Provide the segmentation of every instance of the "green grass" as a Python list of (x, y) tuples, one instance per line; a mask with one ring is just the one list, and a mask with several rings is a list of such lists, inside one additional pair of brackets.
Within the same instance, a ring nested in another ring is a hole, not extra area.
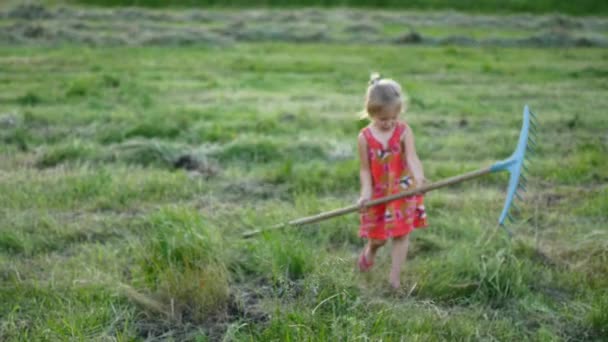
[[(607, 220), (608, 142), (606, 138), (606, 51), (601, 49), (541, 49), (437, 47), (342, 44), (253, 43), (226, 46), (93, 48), (74, 45), (53, 47), (3, 46), (0, 50), (3, 89), (0, 101), (0, 340), (342, 340), (346, 338), (384, 340), (606, 340), (607, 336), (608, 237)], [(359, 191), (355, 138), (363, 123), (357, 120), (370, 71), (377, 70), (401, 82), (411, 98), (411, 109), (404, 116), (415, 132), (417, 148), (429, 179), (437, 180), (482, 167), (509, 155), (517, 140), (523, 104), (529, 104), (538, 116), (541, 128), (525, 201), (511, 241), (495, 224), (505, 197), (506, 175), (494, 175), (426, 195), (430, 227), (413, 233), (402, 293), (390, 292), (387, 282), (390, 252), (382, 249), (373, 272), (363, 275), (354, 271), (356, 257), (363, 243), (357, 236), (358, 220), (354, 214), (306, 227), (264, 234), (247, 241), (239, 237), (245, 231), (354, 203)]]
[(458, 1), (440, 0), (414, 1), (392, 0), (377, 0), (373, 1), (355, 0), (300, 0), (296, 1), (280, 0), (258, 0), (254, 1), (236, 0), (221, 1), (215, 0), (119, 0), (68, 0), (76, 3), (109, 6), (135, 6), (158, 7), (207, 7), (211, 6), (232, 7), (254, 7), (258, 6), (269, 7), (347, 7), (418, 9), (428, 10), (451, 9), (463, 11), (492, 13), (499, 12), (529, 12), (536, 13), (559, 12), (574, 14), (608, 14), (608, 7), (605, 2), (594, 0), (585, 0), (574, 3), (563, 0), (522, 1), (514, 0), (505, 1), (489, 0), (462, 0)]

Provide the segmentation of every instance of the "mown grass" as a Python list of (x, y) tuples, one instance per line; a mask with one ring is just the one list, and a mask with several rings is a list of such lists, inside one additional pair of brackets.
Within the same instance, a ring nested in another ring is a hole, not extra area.
[[(386, 46), (282, 43), (278, 44), (239, 44), (228, 47), (155, 48), (0, 47), (0, 70), (9, 70), (0, 100), (0, 287), (0, 340), (139, 339), (203, 340), (330, 340), (350, 338), (426, 340), (604, 340), (607, 336), (607, 192), (606, 88), (606, 51), (599, 49), (528, 49)], [(541, 129), (527, 193), (510, 241), (496, 225), (507, 181), (505, 175), (495, 175), (427, 195), (430, 228), (414, 232), (401, 293), (390, 292), (387, 282), (389, 250), (381, 250), (376, 268), (364, 276), (354, 271), (356, 256), (363, 243), (357, 236), (357, 218), (353, 214), (303, 228), (267, 233), (249, 241), (239, 238), (242, 232), (353, 203), (358, 192), (355, 138), (363, 123), (357, 120), (369, 71), (377, 70), (402, 82), (412, 99), (410, 111), (404, 116), (416, 134), (417, 147), (429, 179), (436, 180), (487, 165), (508, 155), (515, 145), (523, 104), (529, 104), (539, 117)]]
[(608, 6), (601, 1), (593, 0), (586, 0), (575, 3), (562, 0), (521, 1), (513, 0), (506, 1), (486, 0), (463, 0), (459, 1), (437, 0), (422, 1), (380, 0), (371, 1), (357, 0), (300, 0), (296, 1), (278, 0), (258, 0), (254, 1), (236, 0), (221, 1), (213, 0), (190, 0), (182, 1), (172, 0), (168, 1), (156, 0), (69, 0), (75, 3), (94, 5), (113, 6), (179, 7), (207, 7), (211, 6), (248, 8), (257, 6), (270, 7), (346, 7), (381, 8), (418, 9), (429, 10), (450, 9), (462, 11), (495, 13), (500, 12), (526, 12), (537, 13), (558, 12), (574, 14), (605, 14), (608, 10)]
[[(608, 47), (606, 17), (577, 17), (556, 13), (534, 16), (519, 13), (507, 15), (472, 14), (453, 11), (433, 12), (405, 12), (388, 9), (333, 8), (322, 10), (311, 8), (294, 10), (286, 8), (243, 9), (225, 8), (158, 9), (150, 8), (86, 8), (86, 14), (49, 2), (46, 6), (26, 4), (8, 3), (0, 8), (0, 43), (12, 45), (42, 45), (53, 46), (69, 44), (112, 47), (119, 46), (229, 46), (237, 42), (262, 42), (341, 43), (442, 46), (459, 45), (474, 46), (521, 47)], [(101, 92), (110, 91), (129, 85), (128, 80), (111, 74), (102, 74), (97, 77), (84, 73), (60, 90), (68, 97), (91, 96)], [(197, 73), (196, 82), (189, 85), (212, 88), (217, 85), (218, 80), (208, 73)], [(18, 101), (24, 103), (39, 102), (45, 100), (37, 94), (24, 94)], [(260, 66), (246, 62), (249, 57), (243, 56), (242, 66), (238, 62), (234, 68), (253, 69)], [(171, 80), (158, 80), (161, 86), (172, 87)], [(267, 87), (281, 87), (281, 83), (266, 83)], [(254, 76), (242, 81), (255, 81), (259, 76)], [(484, 65), (485, 70), (492, 71), (491, 65)], [(150, 100), (142, 95), (142, 104)], [(94, 70), (102, 69), (100, 65), (93, 65)], [(300, 71), (308, 64), (301, 64)]]

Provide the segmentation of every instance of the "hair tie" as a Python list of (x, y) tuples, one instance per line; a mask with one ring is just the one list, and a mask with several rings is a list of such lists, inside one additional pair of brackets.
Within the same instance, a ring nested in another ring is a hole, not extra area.
[(380, 74), (378, 73), (372, 73), (371, 77), (370, 78), (369, 84), (370, 86), (379, 83), (382, 78)]

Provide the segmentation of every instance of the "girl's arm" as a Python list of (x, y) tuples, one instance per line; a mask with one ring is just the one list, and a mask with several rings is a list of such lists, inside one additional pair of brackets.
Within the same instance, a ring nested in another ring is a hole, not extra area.
[(360, 179), (361, 189), (359, 202), (360, 206), (364, 201), (371, 199), (372, 195), (372, 183), (370, 165), (369, 166), (367, 143), (365, 137), (361, 132), (358, 137), (358, 145), (360, 164)]
[(404, 152), (406, 161), (418, 186), (423, 185), (426, 181), (422, 164), (416, 152), (414, 141), (413, 133), (408, 124), (402, 136), (402, 141), (405, 146)]

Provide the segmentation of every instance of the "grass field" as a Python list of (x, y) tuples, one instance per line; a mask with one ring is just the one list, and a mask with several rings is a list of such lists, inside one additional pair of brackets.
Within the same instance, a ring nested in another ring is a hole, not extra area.
[[(4, 43), (0, 48), (0, 298), (0, 340), (356, 340), (605, 340), (608, 336), (608, 186), (608, 97), (608, 51), (598, 48), (525, 48), (373, 45), (358, 43), (235, 42), (228, 45), (92, 47), (75, 43), (48, 46)], [(355, 152), (357, 131), (366, 123), (357, 120), (370, 71), (379, 71), (400, 81), (411, 98), (411, 110), (404, 116), (415, 132), (418, 151), (430, 181), (482, 167), (508, 156), (516, 144), (523, 105), (528, 103), (540, 119), (539, 149), (531, 167), (528, 190), (510, 241), (495, 225), (505, 197), (506, 175), (494, 175), (427, 195), (430, 228), (414, 233), (400, 293), (390, 292), (387, 280), (390, 255), (384, 249), (372, 274), (355, 273), (355, 259), (364, 242), (357, 237), (358, 219), (354, 214), (304, 228), (271, 233), (247, 241), (240, 238), (242, 232), (353, 203), (358, 196), (358, 163)]]
[[(561, 0), (543, 0), (531, 1), (509, 0), (461, 0), (457, 1), (443, 0), (322, 0), (199, 0), (66, 0), (76, 4), (98, 5), (109, 6), (135, 6), (158, 7), (235, 7), (239, 8), (248, 7), (276, 7), (287, 8), (310, 7), (349, 7), (372, 8), (389, 8), (423, 10), (444, 10), (449, 9), (479, 13), (510, 13), (519, 12), (542, 13), (563, 13), (583, 15), (595, 15), (608, 13), (608, 6), (605, 1), (591, 0), (580, 0), (576, 2)], [(53, 2), (58, 0), (42, 0), (48, 2)]]

